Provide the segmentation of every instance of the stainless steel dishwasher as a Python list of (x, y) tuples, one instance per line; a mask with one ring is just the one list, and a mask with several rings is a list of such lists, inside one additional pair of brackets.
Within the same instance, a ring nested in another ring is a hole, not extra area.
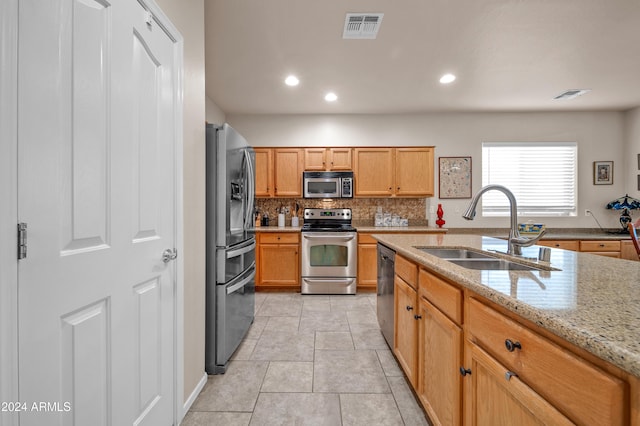
[(394, 274), (395, 252), (382, 244), (378, 243), (377, 248), (377, 317), (382, 332), (390, 348), (393, 349), (394, 323)]

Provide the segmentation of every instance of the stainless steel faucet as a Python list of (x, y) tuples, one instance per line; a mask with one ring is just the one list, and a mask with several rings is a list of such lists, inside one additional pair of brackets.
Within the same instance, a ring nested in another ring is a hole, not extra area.
[(509, 200), (510, 206), (510, 230), (508, 240), (508, 245), (507, 254), (512, 255), (522, 255), (521, 247), (526, 247), (535, 244), (547, 231), (543, 230), (534, 238), (529, 238), (521, 236), (518, 229), (517, 210), (517, 203), (514, 195), (509, 189), (501, 185), (492, 184), (483, 187), (475, 194), (463, 216), (467, 220), (473, 220), (476, 213), (476, 207), (482, 195), (486, 192), (492, 190), (497, 190), (504, 193)]

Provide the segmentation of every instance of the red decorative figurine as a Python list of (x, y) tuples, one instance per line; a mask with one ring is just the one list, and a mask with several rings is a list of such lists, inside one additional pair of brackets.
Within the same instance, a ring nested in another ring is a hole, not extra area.
[(445, 224), (445, 220), (442, 219), (444, 214), (444, 212), (441, 204), (438, 204), (437, 214), (438, 220), (437, 218), (436, 223), (440, 229)]

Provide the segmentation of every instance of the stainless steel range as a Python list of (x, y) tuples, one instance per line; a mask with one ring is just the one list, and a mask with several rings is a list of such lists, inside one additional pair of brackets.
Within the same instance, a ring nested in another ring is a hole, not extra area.
[(304, 210), (304, 222), (302, 227), (301, 260), (302, 283), (301, 294), (356, 294), (357, 250), (357, 230), (352, 226), (351, 209), (325, 209), (309, 208)]

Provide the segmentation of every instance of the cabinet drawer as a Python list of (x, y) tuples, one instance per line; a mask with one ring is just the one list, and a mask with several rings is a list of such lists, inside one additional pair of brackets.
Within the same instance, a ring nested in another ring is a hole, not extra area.
[[(581, 358), (519, 324), (473, 298), (468, 298), (467, 325), (471, 340), (478, 344), (495, 357), (529, 386), (578, 424), (605, 424), (616, 425), (625, 423), (625, 410), (624, 403), (628, 398), (628, 389), (624, 383)], [(507, 339), (522, 346), (509, 351), (506, 347)]]
[(417, 289), (417, 284), (418, 268), (416, 264), (399, 255), (396, 255), (395, 260), (395, 274), (402, 278), (406, 282), (415, 289)]
[(361, 244), (376, 244), (377, 240), (372, 237), (371, 234), (364, 234), (358, 233), (358, 243)]
[(420, 268), (419, 275), (419, 286), (420, 296), (426, 299), (459, 326), (462, 322), (462, 307), (463, 297), (462, 290)]
[(620, 251), (620, 241), (580, 241), (580, 251), (589, 252), (609, 252)]
[(299, 233), (260, 233), (260, 243), (266, 244), (293, 243), (299, 243)]
[(579, 251), (579, 241), (575, 240), (542, 240), (537, 243), (538, 245), (574, 251)]

